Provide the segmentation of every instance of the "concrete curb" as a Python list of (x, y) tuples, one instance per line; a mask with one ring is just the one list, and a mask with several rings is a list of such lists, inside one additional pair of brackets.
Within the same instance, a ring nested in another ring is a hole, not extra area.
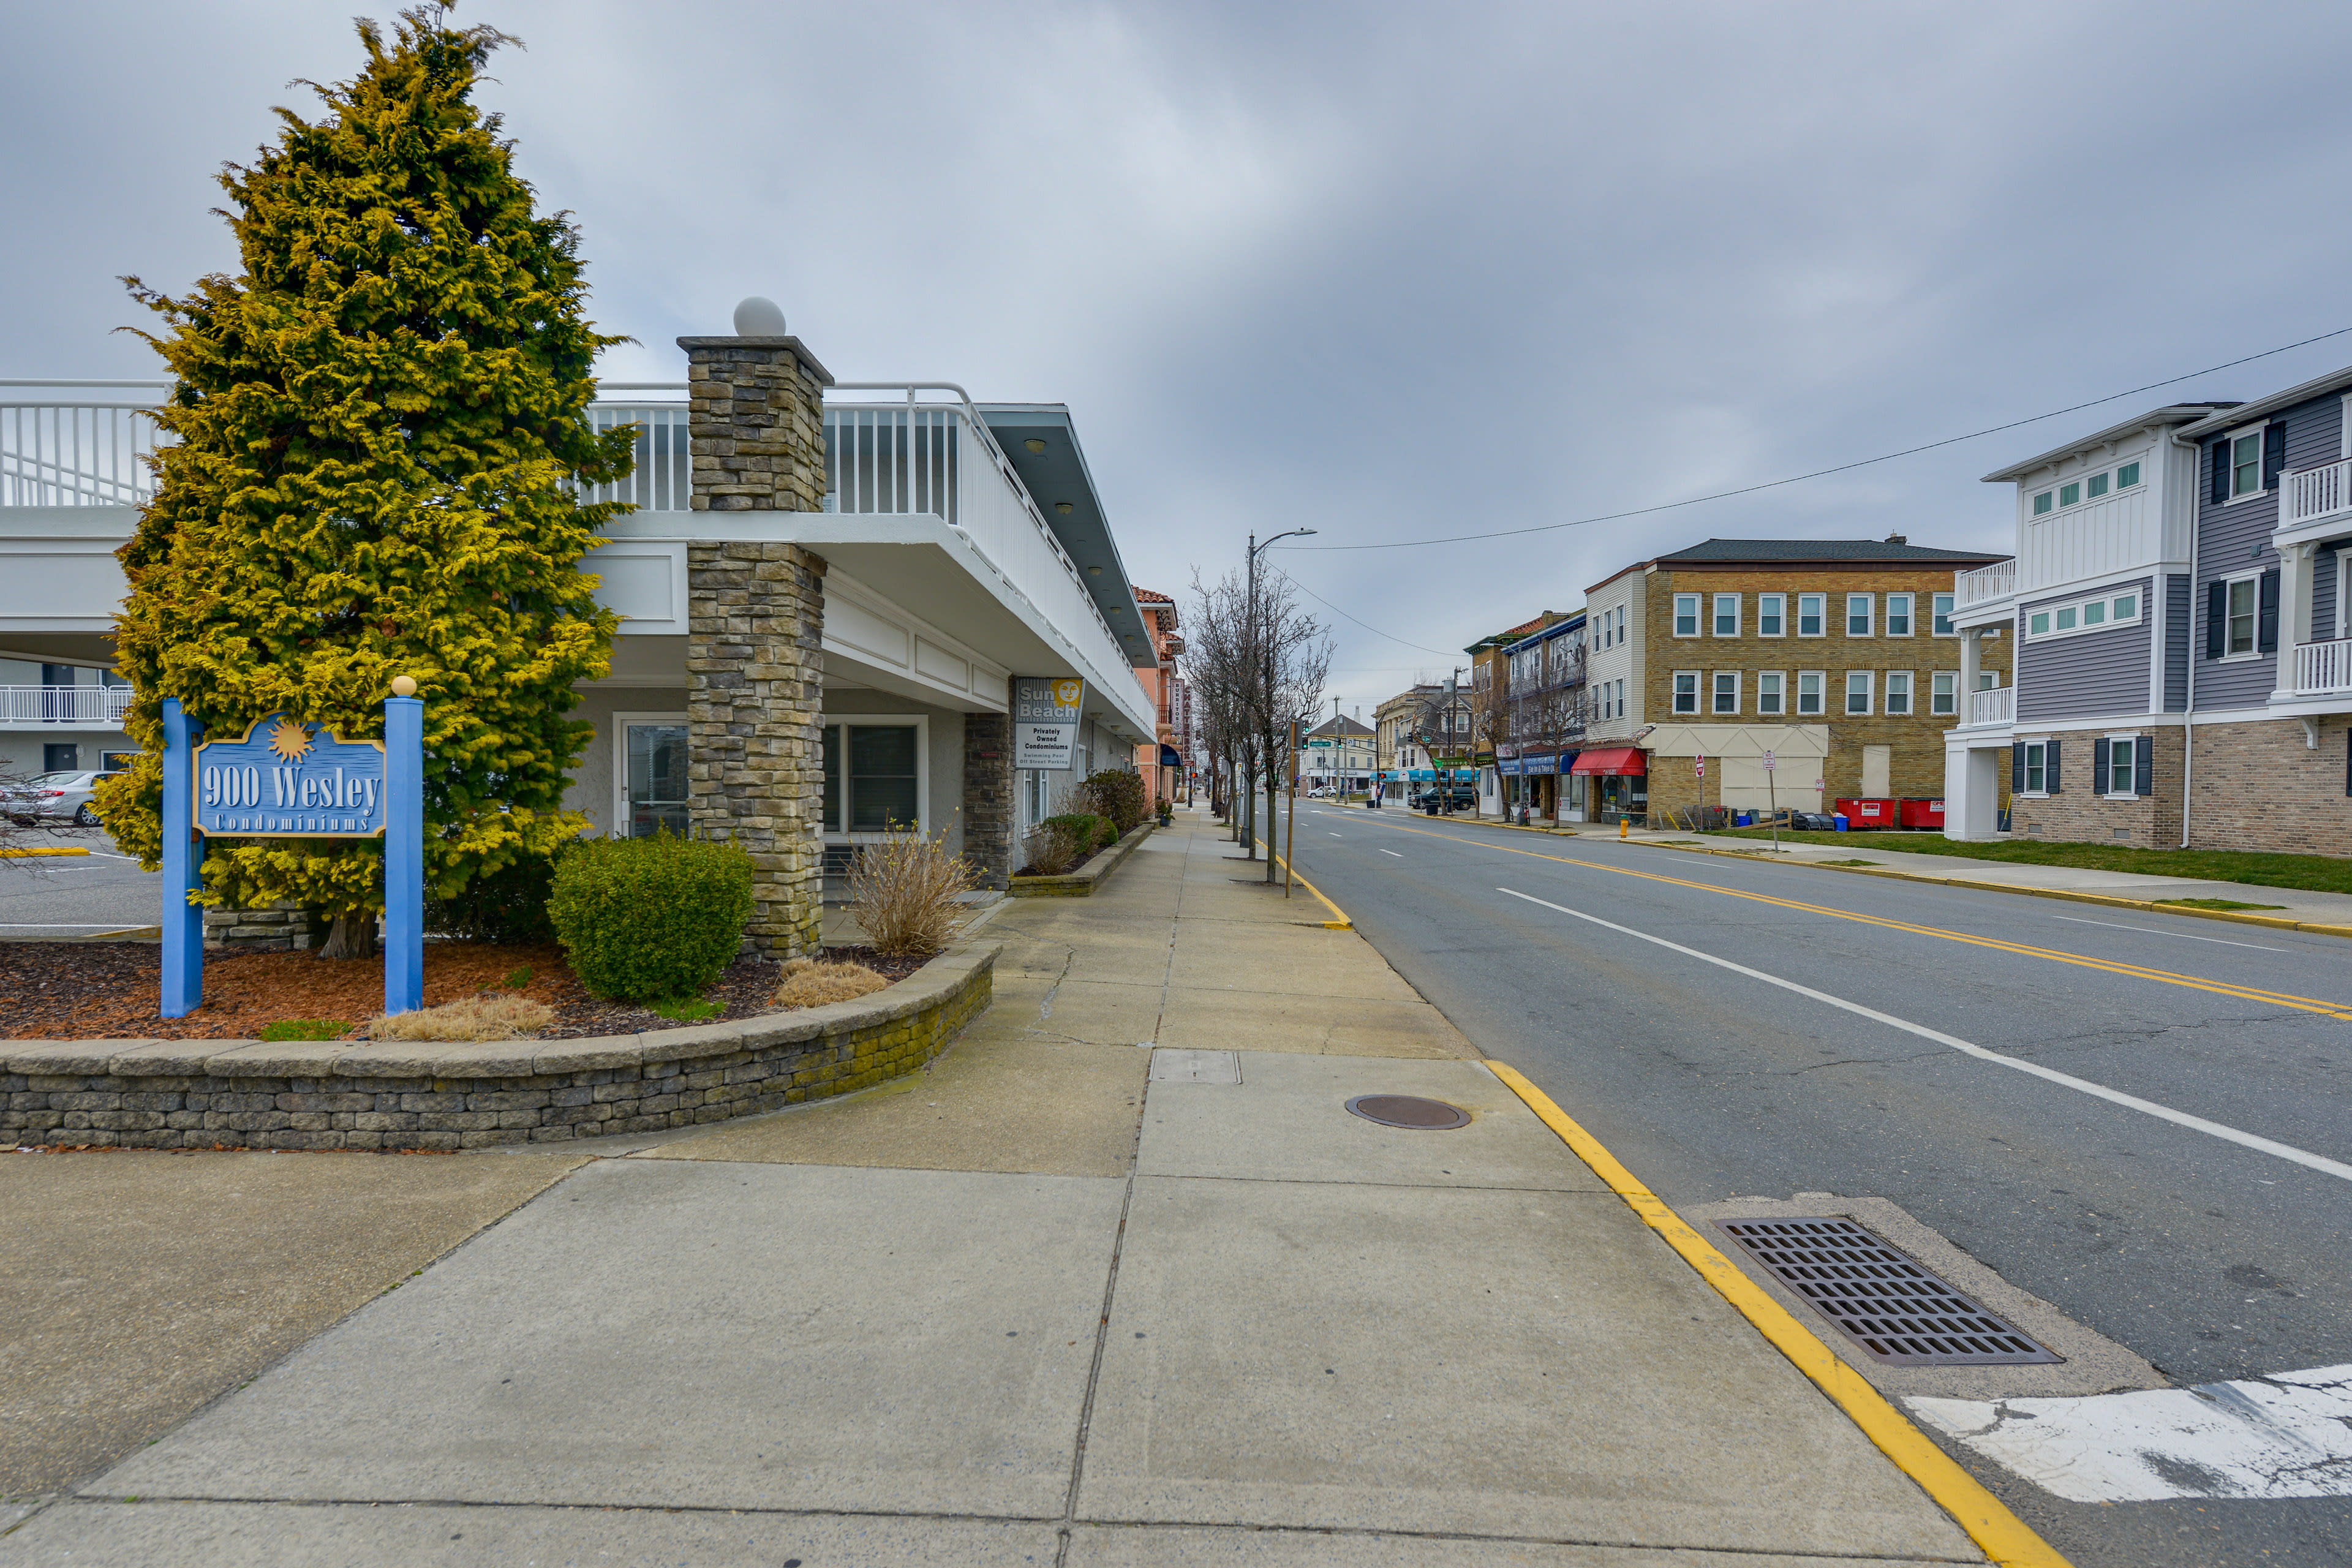
[(613, 1037), (495, 1042), (171, 1040), (0, 1041), (0, 1143), (142, 1147), (444, 1150), (549, 1143), (610, 1133), (642, 1133), (717, 1121), (854, 1091), (920, 1068), (990, 1001), (1001, 942), (958, 942), (906, 979), (866, 998), (740, 1020)]
[(1089, 897), (1136, 847), (1156, 828), (1158, 823), (1148, 821), (1096, 854), (1085, 866), (1075, 871), (1055, 876), (1012, 877), (1007, 883), (1007, 897)]
[(1774, 859), (1769, 853), (1633, 839), (1649, 847), (1685, 853), (1732, 858), (1769, 865), (1801, 867), (1925, 884), (2030, 896), (2284, 930), (2352, 940), (2352, 926), (2304, 921), (2242, 911), (2204, 910), (2188, 906), (2065, 889), (2049, 889), (1963, 878), (1947, 878), (1888, 868), (1840, 866), (1819, 861)]

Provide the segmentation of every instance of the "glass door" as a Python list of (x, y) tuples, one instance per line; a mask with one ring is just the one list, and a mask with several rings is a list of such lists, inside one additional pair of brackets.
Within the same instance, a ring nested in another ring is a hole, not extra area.
[(665, 830), (680, 837), (688, 835), (689, 825), (688, 773), (688, 731), (685, 722), (629, 723), (625, 727), (625, 835), (633, 837), (652, 836)]

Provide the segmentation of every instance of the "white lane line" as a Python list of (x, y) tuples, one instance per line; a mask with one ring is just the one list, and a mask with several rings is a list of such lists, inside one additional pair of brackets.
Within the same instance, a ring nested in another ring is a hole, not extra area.
[(2171, 936), (2261, 951), (2285, 952), (2295, 951), (2261, 944), (2227, 941), (2182, 932), (2074, 917), (2053, 916), (2055, 920), (2116, 929)]
[(1914, 1396), (1904, 1402), (1927, 1424), (2060, 1497), (2079, 1502), (2100, 1503), (2194, 1498), (2273, 1499), (2352, 1496), (2352, 1364), (2181, 1388), (2066, 1398), (2015, 1398), (1992, 1402)]
[(1327, 830), (1328, 836), (1338, 837), (1344, 837), (1340, 833), (1331, 830)]
[(1378, 852), (1391, 856), (1393, 858), (1404, 858), (1398, 852), (1393, 851), (1381, 848)]
[(2012, 1058), (1949, 1035), (1682, 944), (1507, 888), (1496, 891), (1623, 933), (1937, 1043), (1988, 1062), (1998, 1064), (2347, 1181), (2352, 1181), (2352, 1165), (2192, 1115), (2028, 1061)]

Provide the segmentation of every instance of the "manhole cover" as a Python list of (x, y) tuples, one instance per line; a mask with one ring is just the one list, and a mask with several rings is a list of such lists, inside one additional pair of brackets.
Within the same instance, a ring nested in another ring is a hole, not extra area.
[(1832, 1217), (1717, 1220), (1716, 1225), (1880, 1363), (1895, 1365), (1989, 1365), (2055, 1363), (2064, 1359), (1955, 1289), (1910, 1256), (1849, 1218)]
[(1360, 1117), (1390, 1127), (1421, 1130), (1446, 1130), (1468, 1125), (1472, 1118), (1465, 1111), (1445, 1102), (1417, 1097), (1392, 1095), (1365, 1095), (1346, 1101), (1346, 1110)]

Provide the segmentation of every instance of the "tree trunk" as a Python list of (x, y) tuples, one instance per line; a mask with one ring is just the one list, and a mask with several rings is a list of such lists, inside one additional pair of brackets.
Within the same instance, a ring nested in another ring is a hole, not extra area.
[(334, 919), (326, 942), (318, 954), (324, 959), (369, 959), (375, 956), (374, 936), (375, 923), (373, 915), (362, 912), (338, 914)]

